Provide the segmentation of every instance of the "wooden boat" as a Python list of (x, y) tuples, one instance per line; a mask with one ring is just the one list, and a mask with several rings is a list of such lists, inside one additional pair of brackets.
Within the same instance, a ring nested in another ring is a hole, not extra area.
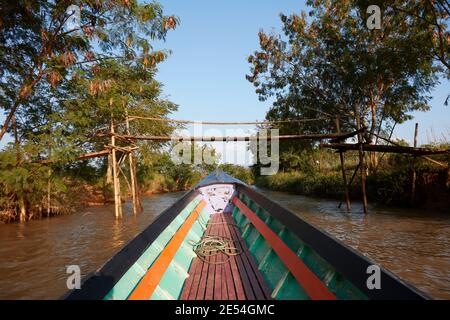
[(144, 300), (150, 299), (215, 300), (310, 299), (424, 299), (428, 297), (383, 268), (378, 269), (381, 288), (377, 289), (368, 284), (377, 271), (371, 273), (373, 262), (295, 215), (238, 180), (222, 172), (215, 172), (207, 177), (164, 212), (149, 226), (108, 261), (98, 270), (83, 281), (81, 289), (69, 291), (63, 298), (68, 299), (98, 299), (113, 300), (117, 299)]

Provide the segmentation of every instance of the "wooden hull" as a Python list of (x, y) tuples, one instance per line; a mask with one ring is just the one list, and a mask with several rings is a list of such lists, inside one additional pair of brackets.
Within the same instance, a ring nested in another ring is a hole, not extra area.
[(73, 290), (64, 295), (65, 299), (145, 300), (151, 299), (212, 300), (292, 299), (299, 300), (309, 299), (320, 300), (349, 299), (427, 299), (425, 295), (384, 269), (379, 269), (381, 289), (373, 288), (367, 283), (373, 272), (371, 261), (298, 217), (239, 181), (223, 173), (213, 173), (164, 212), (146, 229), (128, 244), (96, 272), (85, 279), (80, 290)]

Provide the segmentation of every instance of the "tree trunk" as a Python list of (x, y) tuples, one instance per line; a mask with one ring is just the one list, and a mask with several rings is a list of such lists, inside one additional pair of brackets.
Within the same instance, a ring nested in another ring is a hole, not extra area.
[(26, 222), (26, 208), (24, 198), (22, 195), (19, 195), (19, 211), (20, 209), (19, 216), (19, 221), (22, 223)]
[[(416, 175), (417, 177), (416, 171), (416, 167), (415, 169), (416, 163), (416, 157), (414, 157), (412, 163), (412, 171), (411, 188), (411, 192), (410, 205), (413, 206), (415, 201), (416, 183)], [(413, 143), (415, 149), (417, 146), (418, 125), (418, 123), (415, 124), (414, 138), (414, 142)]]
[[(42, 67), (42, 62), (39, 67), (39, 69), (38, 74), (37, 74), (35, 79), (31, 81), (29, 85), (24, 84), (28, 81), (25, 80), (21, 87), (19, 95), (10, 110), (0, 131), (0, 141), (1, 141), (8, 128), (9, 124), (12, 120), (18, 107), (23, 100), (27, 98), (33, 89), (35, 85), (39, 82), (42, 77), (44, 73), (44, 71)], [(29, 80), (31, 77), (30, 75)]]
[[(343, 152), (341, 150), (339, 151), (341, 168), (343, 178), (344, 192), (344, 193), (346, 204), (347, 211), (350, 211), (351, 209), (348, 187), (345, 169), (345, 164)], [(336, 127), (337, 133), (340, 133), (340, 121), (338, 116), (336, 119)]]
[[(370, 107), (371, 111), (371, 125), (369, 138), (371, 144), (374, 139), (374, 134), (377, 127), (376, 107), (376, 103), (372, 102)], [(376, 170), (378, 163), (378, 156), (376, 152), (370, 152), (369, 155), (369, 164), (368, 169), (370, 173), (372, 173)]]
[[(358, 133), (357, 139), (358, 137), (359, 151), (359, 160), (360, 168), (361, 180), (361, 184), (362, 200), (364, 213), (368, 213), (368, 207), (366, 191), (366, 174), (367, 174), (365, 165), (364, 156), (364, 152), (362, 142), (363, 144), (363, 135), (362, 133)], [(356, 114), (357, 126), (358, 130), (362, 128), (362, 121), (358, 108), (356, 108)]]

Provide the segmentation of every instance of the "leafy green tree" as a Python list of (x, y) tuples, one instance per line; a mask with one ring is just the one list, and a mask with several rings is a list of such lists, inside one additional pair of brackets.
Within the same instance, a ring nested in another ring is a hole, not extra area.
[(81, 0), (75, 3), (80, 9), (80, 18), (75, 27), (68, 28), (68, 21), (76, 15), (76, 10), (68, 10), (73, 1), (18, 0), (3, 3), (0, 9), (0, 99), (1, 107), (7, 111), (7, 116), (0, 132), (0, 141), (4, 135), (17, 109), (21, 108), (25, 111), (29, 109), (34, 97), (41, 94), (35, 89), (43, 80), (55, 87), (71, 79), (75, 70), (80, 67), (94, 67), (97, 62), (118, 58), (130, 61), (138, 61), (145, 65), (156, 62), (163, 53), (151, 51), (150, 41), (165, 38), (168, 29), (176, 28), (177, 18), (164, 16), (160, 5), (154, 2), (146, 4), (136, 0)]
[[(361, 119), (362, 125), (368, 128), (368, 134), (364, 137), (366, 142), (373, 143), (388, 129), (396, 123), (400, 123), (411, 118), (410, 112), (417, 110), (428, 110), (429, 92), (437, 82), (436, 74), (439, 70), (434, 61), (427, 31), (410, 19), (394, 14), (392, 8), (383, 2), (379, 3), (383, 13), (381, 29), (370, 30), (365, 24), (369, 16), (366, 12), (368, 6), (373, 3), (366, 1), (317, 1), (307, 1), (311, 9), (308, 14), (304, 12), (288, 16), (280, 15), (283, 26), (283, 35), (259, 33), (260, 50), (254, 52), (249, 58), (251, 65), (251, 74), (246, 78), (253, 83), (261, 100), (276, 99), (266, 116), (270, 120), (294, 118), (325, 118), (321, 121), (281, 126), (279, 132), (326, 132), (335, 131), (335, 118), (338, 114), (342, 121), (341, 130), (357, 129), (357, 119)], [(294, 142), (290, 145), (281, 145), (280, 154), (296, 145), (299, 150), (304, 147)]]
[[(0, 211), (13, 220), (20, 216), (21, 221), (39, 215), (45, 205), (50, 209), (50, 196), (52, 207), (67, 203), (65, 192), (74, 179), (72, 175), (75, 166), (69, 163), (83, 153), (101, 150), (109, 143), (109, 136), (104, 136), (113, 118), (119, 133), (126, 133), (124, 120), (127, 112), (134, 115), (164, 117), (177, 108), (175, 104), (160, 98), (161, 84), (154, 80), (157, 64), (165, 59), (169, 52), (153, 50), (150, 44), (153, 40), (164, 39), (168, 30), (174, 28), (178, 22), (174, 17), (166, 17), (157, 3), (145, 3), (134, 1), (81, 1), (77, 3), (81, 8), (81, 22), (78, 28), (67, 30), (65, 24), (71, 16), (66, 10), (71, 1), (19, 1), (1, 6), (0, 35), (0, 100), (8, 115), (0, 135), (0, 141), (8, 127), (15, 138), (14, 146), (1, 152), (0, 181)], [(169, 134), (175, 128), (165, 123), (135, 120), (130, 123), (130, 132)], [(143, 144), (142, 147), (157, 148), (160, 144)], [(88, 170), (90, 175), (104, 171)]]
[(423, 33), (424, 37), (423, 41), (428, 43), (432, 50), (430, 52), (437, 62), (442, 65), (444, 73), (448, 79), (450, 76), (450, 32), (448, 23), (450, 18), (450, 3), (446, 0), (428, 0), (422, 1), (417, 0), (413, 1), (395, 1), (391, 5), (393, 10), (393, 14), (401, 16), (407, 19), (412, 20), (414, 24), (426, 31)]

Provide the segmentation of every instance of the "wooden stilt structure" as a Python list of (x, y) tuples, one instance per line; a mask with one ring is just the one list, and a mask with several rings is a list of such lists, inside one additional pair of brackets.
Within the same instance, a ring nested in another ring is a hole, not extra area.
[(111, 143), (112, 149), (111, 147), (113, 170), (113, 185), (114, 193), (115, 213), (115, 217), (118, 218), (122, 218), (122, 206), (121, 201), (120, 190), (119, 171), (117, 165), (117, 161), (115, 143), (115, 135), (114, 122), (112, 118), (111, 119)]
[[(18, 144), (20, 143), (17, 131), (17, 124), (15, 115), (12, 115), (12, 120), (14, 136), (16, 155), (16, 166), (19, 166), (22, 160), (21, 157), (20, 145)], [(19, 194), (18, 196), (19, 208), (19, 221), (23, 224), (26, 220), (26, 211), (25, 202), (23, 194)]]
[[(351, 211), (351, 205), (350, 201), (346, 174), (345, 169), (345, 165), (344, 156), (342, 150), (339, 150), (340, 161), (343, 179), (344, 189), (344, 193), (347, 211)], [(339, 117), (336, 117), (336, 129), (338, 134), (340, 134), (340, 121)]]
[[(400, 146), (383, 137), (378, 137), (393, 145), (375, 145), (364, 143), (364, 136), (366, 129), (358, 109), (354, 110), (357, 122), (356, 131), (341, 133), (339, 116), (336, 120), (336, 133), (317, 133), (261, 137), (257, 136), (237, 136), (233, 137), (215, 136), (167, 136), (145, 135), (132, 135), (130, 131), (130, 121), (141, 120), (147, 120), (188, 124), (214, 124), (218, 125), (245, 124), (268, 124), (324, 120), (319, 118), (315, 119), (306, 119), (263, 122), (201, 122), (160, 118), (145, 117), (129, 115), (124, 105), (126, 120), (115, 124), (111, 115), (110, 133), (105, 132), (107, 127), (102, 128), (94, 136), (99, 137), (108, 137), (112, 140), (105, 150), (80, 155), (76, 160), (81, 160), (106, 156), (111, 157), (112, 163), (115, 210), (116, 217), (122, 217), (122, 208), (121, 204), (119, 174), (123, 174), (133, 199), (133, 210), (134, 214), (142, 210), (136, 176), (136, 162), (132, 152), (140, 147), (116, 145), (117, 140), (123, 143), (139, 140), (164, 142), (169, 141), (229, 142), (279, 139), (280, 140), (329, 140), (329, 143), (320, 143), (320, 147), (331, 148), (339, 151), (347, 210), (351, 211), (351, 204), (349, 196), (349, 189), (359, 170), (361, 176), (362, 200), (364, 212), (368, 214), (368, 207), (366, 191), (366, 176), (365, 151), (374, 152), (411, 154), (415, 157), (422, 157), (446, 168), (446, 165), (425, 156), (427, 155), (448, 154), (450, 150), (436, 150), (428, 148), (417, 148), (417, 123), (416, 127), (414, 147), (408, 147)], [(359, 151), (359, 163), (348, 183), (347, 179), (344, 152), (348, 150), (354, 150)], [(130, 178), (122, 171), (120, 166), (127, 156), (130, 168)], [(342, 143), (346, 139), (357, 135), (357, 143), (352, 144)], [(125, 124), (126, 134), (115, 132), (115, 127), (121, 127)], [(118, 163), (116, 152), (122, 153), (121, 159)], [(39, 163), (51, 163), (51, 160), (40, 160)], [(416, 188), (413, 184), (413, 193)], [(342, 206), (342, 201), (338, 207)], [(329, 115), (330, 118), (335, 116)]]
[(52, 172), (51, 174), (51, 170), (49, 167), (48, 172), (47, 190), (47, 218), (49, 218), (51, 214), (51, 178)]
[[(415, 167), (416, 163), (416, 156), (413, 157), (412, 168), (412, 173), (411, 188), (411, 192), (410, 205), (413, 206), (414, 204), (415, 199), (416, 183), (416, 171)], [(417, 143), (418, 127), (418, 123), (415, 123), (414, 141), (413, 144), (414, 144), (414, 148), (417, 148)]]
[[(357, 136), (359, 148), (359, 158), (360, 166), (361, 182), (362, 200), (364, 213), (367, 214), (368, 212), (368, 207), (366, 191), (366, 169), (364, 156), (363, 141), (363, 136), (361, 132), (358, 132)], [(358, 130), (362, 128), (362, 123), (359, 112), (357, 114), (357, 126)]]
[[(349, 183), (348, 181), (347, 189), (350, 189), (351, 186), (357, 173), (359, 170), (360, 165), (359, 162), (355, 169), (351, 177)], [(338, 206), (338, 208), (341, 208), (342, 204), (342, 202), (340, 202)]]
[[(49, 218), (51, 214), (51, 183), (52, 171), (51, 166), (48, 167), (47, 178), (47, 218)], [(48, 157), (51, 158), (51, 155), (52, 151), (50, 141), (48, 144)]]
[[(133, 205), (133, 213), (136, 214), (142, 210), (142, 206), (139, 197), (138, 190), (136, 173), (136, 169), (134, 161), (134, 156), (132, 151), (130, 151), (128, 155), (129, 161), (130, 174), (130, 178), (131, 182), (130, 181), (132, 197)], [(125, 108), (126, 118), (126, 131), (127, 135), (130, 135), (130, 129), (128, 113), (126, 109)]]
[[(450, 149), (441, 149), (419, 148), (409, 147), (390, 145), (379, 145), (363, 144), (361, 148), (365, 151), (372, 152), (394, 153), (401, 154), (410, 154), (417, 157), (422, 157), (428, 160), (436, 162), (436, 161), (424, 156), (429, 155), (450, 154)], [(353, 150), (357, 151), (360, 149), (360, 145), (358, 143), (354, 144), (338, 143), (321, 143), (319, 147), (330, 148), (338, 150), (340, 149), (345, 151), (349, 150)], [(439, 163), (440, 166), (445, 166), (445, 164)]]

